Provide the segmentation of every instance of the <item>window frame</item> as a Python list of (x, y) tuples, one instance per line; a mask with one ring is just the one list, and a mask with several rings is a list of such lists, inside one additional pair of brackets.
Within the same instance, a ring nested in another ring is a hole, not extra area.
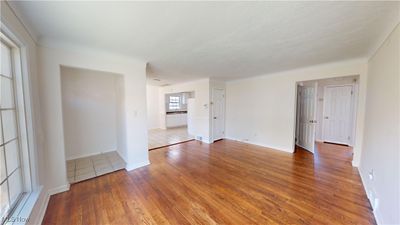
[(34, 204), (36, 202), (43, 187), (39, 185), (38, 174), (37, 154), (33, 122), (33, 115), (29, 76), (28, 49), (24, 43), (1, 21), (0, 38), (3, 43), (10, 47), (11, 51), (12, 70), (14, 86), (14, 102), (16, 111), (17, 135), (19, 142), (19, 157), (21, 170), (23, 194), (16, 203), (16, 205), (11, 208), (3, 222), (7, 223), (8, 220), (13, 219), (19, 219), (19, 222), (27, 222), (28, 220)]
[[(176, 93), (167, 93), (164, 95), (165, 99), (164, 106), (165, 104), (165, 109), (166, 113), (183, 112), (187, 112), (187, 100), (192, 97), (190, 92), (178, 92)], [(173, 107), (171, 109), (170, 105), (172, 104), (177, 105), (177, 108)], [(178, 98), (178, 101), (171, 101), (171, 98)]]
[[(170, 95), (169, 97), (168, 106), (168, 110), (171, 111), (179, 111), (181, 108), (182, 101), (181, 100), (181, 96), (175, 95)], [(177, 107), (172, 107), (171, 109), (171, 105), (175, 105)], [(176, 98), (176, 100), (174, 101), (171, 100), (174, 98)]]

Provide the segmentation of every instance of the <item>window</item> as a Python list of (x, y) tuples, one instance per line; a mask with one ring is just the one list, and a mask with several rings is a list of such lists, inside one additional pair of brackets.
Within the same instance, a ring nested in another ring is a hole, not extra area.
[(20, 107), (21, 100), (18, 103), (17, 83), (21, 81), (16, 75), (16, 71), (21, 71), (21, 68), (16, 68), (17, 65), (20, 65), (17, 56), (18, 56), (16, 47), (12, 42), (1, 35), (1, 48), (0, 52), (1, 56), (0, 75), (0, 202), (1, 224), (6, 220), (17, 206), (23, 196), (25, 191), (23, 178), (24, 170), (21, 161), (22, 152), (21, 141), (27, 141), (25, 137), (21, 140), (21, 133), (20, 118), (25, 115), (21, 111), (25, 107)]
[(174, 93), (166, 94), (165, 97), (165, 104), (166, 112), (169, 113), (182, 112), (186, 112), (187, 110), (187, 99), (193, 96), (191, 94), (190, 92), (182, 92), (180, 93)]
[(169, 110), (179, 110), (180, 108), (180, 97), (178, 96), (169, 96)]

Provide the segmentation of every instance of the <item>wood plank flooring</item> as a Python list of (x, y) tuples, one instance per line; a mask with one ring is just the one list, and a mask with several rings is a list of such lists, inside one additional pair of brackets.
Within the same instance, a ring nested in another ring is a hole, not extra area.
[(43, 224), (119, 224), (241, 224), (376, 224), (356, 169), (351, 167), (351, 152), (340, 146), (325, 144), (318, 144), (315, 156), (299, 148), (295, 154), (282, 152), (234, 141), (222, 140), (210, 145), (192, 141), (149, 152), (151, 165), (128, 172), (123, 170), (72, 185), (70, 191), (54, 195), (50, 199)]

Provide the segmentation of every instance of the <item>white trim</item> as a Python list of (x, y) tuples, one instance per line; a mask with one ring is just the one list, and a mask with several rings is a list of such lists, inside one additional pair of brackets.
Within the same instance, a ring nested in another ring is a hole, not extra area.
[(199, 136), (193, 135), (195, 134), (191, 134), (189, 135), (195, 136), (194, 140), (199, 141), (203, 143), (210, 144), (214, 142), (215, 141), (210, 141), (212, 140), (208, 137), (204, 137), (200, 135)]
[(201, 142), (208, 144), (210, 144), (214, 142), (213, 140), (212, 142), (210, 138), (202, 138)]
[(42, 205), (40, 205), (40, 209), (39, 210), (37, 218), (36, 216), (36, 221), (33, 221), (35, 222), (31, 224), (42, 224), (43, 218), (44, 220), (45, 213), (47, 209), (48, 204), (50, 199), (50, 195), (46, 192), (44, 201)]
[(73, 160), (81, 158), (89, 157), (92, 156), (106, 153), (115, 151), (118, 152), (117, 149), (113, 149), (115, 150), (108, 150), (100, 152), (86, 154), (82, 154), (78, 156), (66, 157), (66, 160)]
[(385, 31), (381, 33), (381, 35), (379, 39), (379, 41), (375, 42), (374, 46), (371, 48), (369, 50), (367, 55), (368, 61), (375, 56), (375, 55), (381, 47), (393, 32), (400, 23), (400, 18), (399, 16), (397, 21), (396, 21), (385, 29)]
[(38, 190), (28, 193), (23, 197), (14, 212), (8, 217), (12, 220), (6, 220), (5, 224), (16, 224), (23, 225), (29, 223), (31, 214), (34, 207), (42, 191), (43, 187), (42, 185)]
[(34, 205), (36, 206), (34, 207), (40, 207), (40, 208), (36, 217), (36, 221), (32, 221), (34, 222), (29, 224), (42, 224), (47, 208), (50, 198), (53, 195), (67, 191), (69, 191), (70, 187), (69, 183), (65, 185), (63, 185), (56, 188), (49, 189), (45, 194), (44, 200), (42, 204), (39, 206)]
[(127, 171), (131, 171), (138, 168), (149, 165), (150, 164), (149, 160), (148, 160), (141, 162), (137, 163), (133, 163), (129, 164), (126, 165), (125, 168)]
[(27, 33), (31, 39), (35, 42), (36, 46), (38, 43), (38, 36), (34, 29), (31, 28), (30, 24), (28, 24), (25, 22), (30, 20), (27, 20), (16, 5), (16, 3), (12, 1), (4, 1), (9, 7), (11, 11), (17, 19), (22, 25), (23, 27), (27, 32)]
[(49, 196), (50, 196), (60, 193), (67, 191), (69, 191), (70, 187), (70, 184), (64, 184), (64, 185), (57, 187), (49, 189), (48, 192)]
[(230, 137), (225, 137), (224, 139), (240, 142), (248, 144), (250, 144), (258, 146), (267, 148), (273, 150), (277, 151), (284, 152), (292, 154), (294, 153), (294, 149), (292, 150), (285, 150), (279, 147), (275, 147), (266, 145), (261, 143), (251, 141), (247, 141), (234, 138)]
[(5, 24), (1, 20), (1, 31), (0, 35), (3, 41), (11, 45), (12, 49), (14, 81), (15, 88), (14, 92), (15, 104), (17, 115), (16, 119), (19, 138), (20, 151), (19, 154), (20, 165), (22, 173), (23, 185), (23, 189), (26, 194), (19, 202), (14, 212), (17, 212), (25, 217), (31, 214), (34, 206), (41, 192), (42, 188), (39, 184), (38, 172), (37, 155), (36, 135), (34, 127), (34, 111), (33, 111), (30, 75), (29, 64), (30, 60), (28, 54), (29, 49), (28, 49), (26, 40), (25, 40), (15, 33)]
[[(366, 183), (367, 184), (364, 180), (363, 174), (361, 172), (358, 167), (356, 167), (358, 171), (359, 175), (360, 176), (363, 188), (370, 203), (372, 206), (372, 203), (369, 194), (368, 196), (368, 192)], [(382, 219), (381, 213), (378, 206), (378, 208), (373, 210), (373, 214), (377, 224), (380, 225), (380, 224), (384, 224)], [(352, 162), (354, 168), (354, 162)]]

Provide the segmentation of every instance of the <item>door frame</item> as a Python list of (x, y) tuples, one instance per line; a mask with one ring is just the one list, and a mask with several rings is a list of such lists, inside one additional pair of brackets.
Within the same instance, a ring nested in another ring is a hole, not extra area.
[(325, 126), (324, 119), (326, 111), (326, 90), (327, 88), (338, 87), (351, 86), (352, 92), (351, 96), (350, 117), (348, 126), (350, 138), (347, 143), (339, 143), (339, 142), (336, 144), (344, 144), (353, 147), (355, 138), (355, 127), (356, 121), (355, 123), (356, 117), (356, 100), (357, 96), (356, 89), (356, 84), (352, 83), (347, 84), (329, 85), (324, 86), (324, 95), (323, 100), (324, 98), (322, 116), (321, 122), (322, 124), (321, 128), (322, 130), (321, 137), (322, 141), (326, 142), (325, 133)]
[(224, 138), (225, 134), (225, 120), (226, 102), (226, 90), (223, 88), (212, 88), (211, 95), (211, 111), (210, 115), (211, 125), (210, 130), (211, 142), (213, 142), (217, 140), (220, 140), (220, 138), (216, 139), (214, 133), (214, 125), (215, 127), (214, 118), (214, 102), (215, 92), (216, 90), (224, 92), (223, 93), (224, 98), (223, 105), (224, 105), (223, 110), (223, 137), (221, 138)]
[(355, 71), (354, 73), (350, 73), (339, 75), (340, 74), (332, 75), (311, 75), (307, 77), (302, 79), (298, 79), (294, 78), (293, 83), (289, 86), (292, 93), (291, 118), (293, 122), (293, 128), (291, 132), (292, 146), (292, 152), (295, 153), (296, 151), (296, 122), (297, 109), (296, 105), (297, 101), (297, 85), (302, 82), (311, 81), (318, 81), (328, 79), (342, 78), (346, 77), (350, 77), (354, 78), (352, 84), (353, 82), (355, 86), (354, 93), (355, 98), (354, 105), (353, 128), (353, 141), (352, 139), (353, 155), (352, 166), (355, 167), (359, 166), (361, 157), (362, 150), (363, 130), (363, 126), (365, 114), (364, 110), (365, 106), (367, 79), (365, 72)]

